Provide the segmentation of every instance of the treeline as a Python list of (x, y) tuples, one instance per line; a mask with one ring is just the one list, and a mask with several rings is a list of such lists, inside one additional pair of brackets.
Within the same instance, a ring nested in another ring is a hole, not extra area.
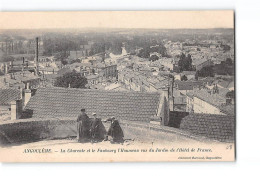
[(80, 48), (80, 42), (74, 41), (76, 40), (69, 39), (65, 37), (63, 38), (43, 38), (43, 48), (44, 50), (43, 55), (49, 56), (59, 52), (64, 53), (69, 53), (69, 51), (74, 50), (79, 50)]
[(234, 75), (234, 63), (231, 58), (227, 58), (224, 62), (223, 60), (220, 64), (215, 64), (214, 66), (210, 66), (204, 67), (196, 72), (195, 78), (198, 79), (198, 77), (214, 77), (216, 75), (230, 75), (230, 76)]
[(161, 54), (162, 57), (169, 57), (167, 53), (167, 51), (165, 47), (161, 44), (153, 46), (151, 46), (147, 45), (142, 48), (144, 49), (141, 49), (137, 55), (140, 57), (145, 58), (150, 58), (150, 53), (157, 52), (157, 53)]
[(141, 48), (146, 48), (152, 46), (158, 45), (159, 43), (158, 41), (154, 39), (149, 36), (135, 36), (130, 39), (128, 39), (125, 45), (125, 47), (127, 51), (127, 52), (135, 54), (136, 49)]
[[(66, 53), (72, 50), (79, 50), (81, 45), (87, 45), (89, 40), (94, 42), (91, 46), (90, 51), (85, 53), (89, 53), (89, 56), (105, 52), (110, 52), (116, 55), (122, 54), (122, 47), (124, 47), (128, 53), (137, 54), (141, 57), (146, 58), (150, 58), (150, 53), (154, 52), (158, 52), (164, 57), (168, 57), (166, 49), (162, 43), (162, 38), (157, 36), (149, 35), (141, 35), (135, 36), (119, 34), (115, 33), (104, 34), (92, 33), (88, 33), (90, 34), (82, 35), (84, 34), (66, 36), (61, 34), (47, 34), (43, 37), (43, 41), (44, 55), (54, 55), (54, 53), (64, 53), (62, 57), (66, 57)], [(135, 53), (137, 48), (142, 48), (139, 53)]]
[(214, 72), (219, 75), (234, 75), (235, 68), (234, 68), (235, 66), (233, 61), (231, 60), (233, 59), (228, 58), (224, 61), (223, 61), (219, 64), (215, 64), (214, 68)]
[[(150, 53), (156, 52), (162, 55), (162, 57), (170, 57), (167, 53), (167, 51), (163, 44), (162, 45), (161, 39), (160, 37), (148, 36), (136, 36), (126, 41), (125, 46), (126, 50), (131, 54), (136, 54), (140, 57), (145, 58), (149, 58), (152, 60), (156, 60), (153, 55), (153, 58), (150, 58)], [(136, 52), (139, 48), (139, 52), (136, 53)]]
[(115, 39), (111, 41), (99, 41), (94, 43), (91, 47), (89, 54), (90, 56), (93, 55), (100, 53), (102, 53), (107, 51), (112, 53), (116, 55), (118, 55), (122, 54), (122, 49), (123, 45), (121, 40), (115, 40)]

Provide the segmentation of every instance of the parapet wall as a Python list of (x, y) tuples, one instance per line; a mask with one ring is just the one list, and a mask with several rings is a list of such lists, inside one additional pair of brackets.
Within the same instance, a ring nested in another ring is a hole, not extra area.
[[(0, 144), (12, 143), (16, 143), (36, 141), (46, 139), (64, 138), (75, 137), (77, 134), (77, 125), (75, 119), (20, 119), (22, 120), (8, 121), (4, 122), (0, 124)], [(125, 139), (138, 140), (145, 142), (163, 141), (168, 142), (173, 142), (180, 141), (178, 142), (193, 141), (205, 141), (205, 138), (196, 137), (178, 129), (175, 129), (171, 127), (162, 126), (148, 123), (140, 122), (120, 121), (120, 124), (123, 130)], [(102, 126), (103, 130), (101, 130), (103, 137), (111, 124), (109, 123), (102, 122)]]

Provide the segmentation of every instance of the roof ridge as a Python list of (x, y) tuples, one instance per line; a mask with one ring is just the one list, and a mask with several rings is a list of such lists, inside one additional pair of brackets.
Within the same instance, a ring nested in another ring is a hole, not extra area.
[(158, 95), (161, 93), (157, 92), (134, 92), (136, 91), (130, 92), (118, 92), (110, 90), (106, 90), (94, 89), (88, 89), (76, 88), (72, 88), (56, 87), (47, 87), (43, 88), (38, 88), (38, 90), (45, 90), (49, 89), (50, 91), (50, 89), (55, 90), (77, 90), (83, 92), (88, 92), (86, 91), (93, 92), (104, 92), (102, 93), (107, 92), (114, 93), (129, 94), (141, 94), (154, 95)]

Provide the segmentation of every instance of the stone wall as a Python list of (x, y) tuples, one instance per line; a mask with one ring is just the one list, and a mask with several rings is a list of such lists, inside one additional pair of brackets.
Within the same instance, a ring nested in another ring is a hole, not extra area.
[[(0, 123), (0, 144), (13, 143), (17, 143), (30, 142), (37, 141), (45, 139), (52, 139), (63, 138), (76, 137), (77, 133), (77, 125), (75, 119), (19, 119), (21, 120), (8, 121)], [(169, 127), (142, 122), (119, 121), (123, 130), (124, 134), (124, 139), (139, 140), (143, 142), (163, 141), (167, 142), (180, 141), (205, 141), (205, 139), (197, 136), (194, 136), (184, 131), (170, 127)], [(110, 122), (102, 122), (100, 129), (101, 133), (104, 137), (110, 125)]]

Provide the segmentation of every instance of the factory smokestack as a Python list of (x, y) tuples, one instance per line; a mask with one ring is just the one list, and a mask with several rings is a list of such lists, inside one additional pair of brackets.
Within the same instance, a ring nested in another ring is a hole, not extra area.
[(35, 55), (35, 63), (36, 67), (35, 74), (38, 75), (38, 70), (39, 72), (38, 67), (38, 52), (39, 54), (38, 49), (38, 42), (39, 38), (37, 37), (36, 36), (36, 40), (35, 43), (36, 41)]

